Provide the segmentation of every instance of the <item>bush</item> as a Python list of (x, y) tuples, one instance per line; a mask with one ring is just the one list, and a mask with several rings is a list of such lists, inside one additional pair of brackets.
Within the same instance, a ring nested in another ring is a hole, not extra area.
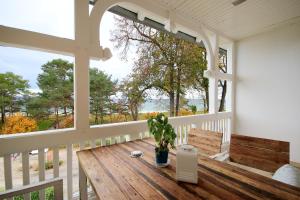
[(3, 126), (3, 130), (2, 131), (3, 134), (7, 134), (22, 133), (35, 131), (37, 128), (37, 124), (35, 120), (28, 117), (24, 116), (20, 113), (15, 114), (15, 115), (7, 117), (7, 118)]
[[(48, 187), (50, 188), (46, 188), (45, 191), (46, 200), (54, 200), (54, 188), (52, 187)], [(39, 200), (39, 192), (37, 191), (33, 192), (31, 194), (31, 200)], [(19, 195), (21, 196), (17, 196), (12, 199), (16, 200), (24, 200), (23, 196)]]
[[(45, 164), (45, 168), (46, 170), (51, 169), (53, 169), (53, 162), (51, 159), (50, 161), (46, 161)], [(59, 166), (63, 164), (63, 160), (60, 160), (59, 162)]]
[(54, 123), (54, 120), (50, 119), (43, 119), (45, 120), (38, 121), (38, 129), (39, 131), (48, 130), (53, 127)]

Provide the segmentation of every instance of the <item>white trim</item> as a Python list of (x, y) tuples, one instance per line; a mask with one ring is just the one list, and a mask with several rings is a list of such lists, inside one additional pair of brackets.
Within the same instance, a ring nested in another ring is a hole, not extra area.
[[(78, 144), (84, 141), (99, 139), (103, 139), (116, 136), (130, 135), (134, 135), (136, 133), (144, 132), (148, 130), (147, 123), (146, 119), (141, 121), (123, 122), (124, 123), (109, 124), (94, 126), (90, 127), (92, 128), (78, 130), (72, 129), (59, 130), (53, 131), (54, 130), (48, 131), (37, 132), (22, 134), (16, 134), (4, 136), (0, 139), (0, 156), (6, 155), (19, 152), (29, 151), (33, 149), (42, 148), (56, 147), (61, 145), (74, 144)], [(213, 114), (195, 115), (169, 118), (169, 122), (175, 127), (186, 124), (197, 124), (197, 122), (223, 119), (232, 117), (232, 114), (229, 112), (223, 112), (221, 113)]]

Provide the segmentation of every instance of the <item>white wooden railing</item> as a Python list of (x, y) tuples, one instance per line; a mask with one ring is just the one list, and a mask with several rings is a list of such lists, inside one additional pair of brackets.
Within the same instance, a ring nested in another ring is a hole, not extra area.
[[(18, 153), (22, 153), (22, 163), (23, 185), (27, 185), (32, 183), (30, 171), (30, 156), (29, 152), (33, 150), (38, 150), (38, 181), (44, 181), (46, 178), (45, 167), (45, 149), (50, 147), (53, 151), (53, 174), (51, 178), (55, 178), (60, 177), (64, 178), (65, 199), (73, 199), (74, 191), (78, 191), (78, 187), (74, 189), (73, 185), (74, 181), (79, 182), (73, 178), (78, 178), (78, 168), (74, 168), (73, 161), (78, 159), (72, 155), (75, 149), (93, 148), (100, 145), (102, 146), (147, 137), (149, 137), (147, 123), (144, 119), (143, 121), (128, 122), (112, 124), (108, 124), (99, 126), (93, 126), (86, 130), (66, 129), (13, 135), (9, 136), (0, 136), (0, 160), (3, 156), (4, 168), (4, 174), (0, 174), (0, 177), (4, 176), (6, 190), (14, 188), (12, 169), (12, 155)], [(187, 135), (191, 127), (199, 127), (205, 130), (219, 131), (224, 133), (223, 142), (229, 142), (231, 130), (231, 112), (224, 112), (222, 113), (186, 116), (169, 118), (170, 123), (172, 124), (177, 134), (176, 144), (186, 143), (187, 139)], [(60, 153), (62, 149), (66, 150), (66, 160), (67, 170), (66, 174), (60, 174), (61, 168), (59, 165)], [(41, 200), (45, 199), (45, 194), (43, 190), (38, 193)], [(25, 195), (25, 200), (29, 199), (29, 195)]]

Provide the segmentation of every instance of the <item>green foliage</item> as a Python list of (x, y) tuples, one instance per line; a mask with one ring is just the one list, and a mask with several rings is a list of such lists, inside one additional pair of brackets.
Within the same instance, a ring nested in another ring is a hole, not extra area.
[(169, 97), (169, 108), (170, 116), (179, 115), (180, 101), (181, 97), (184, 96), (187, 90), (192, 88), (202, 93), (204, 91), (207, 98), (208, 98), (208, 80), (202, 76), (206, 68), (206, 55), (205, 48), (193, 43), (180, 39), (169, 33), (160, 31), (139, 23), (121, 17), (119, 18), (115, 18), (116, 29), (112, 33), (112, 40), (116, 48), (123, 48), (120, 55), (124, 58), (127, 58), (127, 53), (132, 46), (137, 49), (137, 55), (133, 70), (132, 77), (137, 77), (141, 80), (139, 87), (141, 88), (154, 89), (160, 93)]
[(5, 73), (0, 73), (0, 104), (1, 118), (2, 124), (4, 123), (5, 119), (5, 115), (6, 111), (11, 113), (20, 111), (20, 107), (22, 103), (22, 101), (17, 97), (27, 92), (27, 90), (29, 87), (28, 81), (23, 79), (22, 77), (11, 72), (7, 72)]
[[(54, 200), (54, 188), (52, 187), (48, 187), (50, 188), (46, 188), (45, 191), (45, 199), (48, 200)], [(39, 200), (39, 195), (38, 191), (34, 191), (36, 192), (32, 192), (31, 195), (31, 200)], [(15, 200), (24, 200), (23, 196), (18, 196), (16, 197), (12, 198)]]
[(63, 109), (66, 116), (68, 108), (73, 110), (73, 64), (61, 59), (55, 59), (49, 62), (48, 62), (42, 66), (42, 73), (38, 75), (37, 82), (38, 80), (38, 85), (42, 92), (40, 96), (43, 100), (43, 103), (45, 103), (49, 109), (52, 108), (56, 116), (56, 122), (58, 125), (58, 109)]
[[(38, 96), (35, 94), (30, 94), (32, 95), (27, 95), (23, 97), (25, 104), (26, 111), (27, 115), (39, 120), (47, 118), (49, 115), (49, 105), (48, 107), (49, 100), (40, 96)], [(45, 130), (44, 128), (40, 130)], [(53, 122), (52, 123), (53, 125)]]
[[(51, 161), (46, 161), (45, 164), (45, 168), (46, 170), (51, 169), (53, 169), (53, 160), (49, 160)], [(63, 164), (63, 160), (60, 160), (59, 162), (59, 166)]]
[(173, 149), (175, 148), (174, 141), (175, 143), (176, 134), (173, 128), (168, 122), (168, 117), (166, 117), (163, 113), (159, 113), (159, 114), (153, 117), (153, 116), (147, 121), (150, 133), (151, 134), (154, 136), (156, 143), (156, 152), (167, 151), (169, 150), (169, 146)]
[(117, 81), (113, 81), (111, 77), (103, 72), (104, 71), (99, 70), (96, 68), (90, 68), (90, 106), (91, 114), (92, 112), (95, 116), (95, 124), (99, 124), (99, 118), (98, 118), (100, 115), (100, 123), (104, 123), (103, 116), (107, 113), (112, 112), (111, 110), (113, 106), (112, 105), (113, 103), (111, 97), (115, 94)]
[(41, 131), (50, 129), (50, 128), (54, 126), (52, 125), (56, 122), (52, 119), (45, 119), (38, 121), (38, 130)]
[(189, 105), (190, 110), (194, 113), (192, 114), (196, 114), (197, 110), (197, 106), (195, 105)]

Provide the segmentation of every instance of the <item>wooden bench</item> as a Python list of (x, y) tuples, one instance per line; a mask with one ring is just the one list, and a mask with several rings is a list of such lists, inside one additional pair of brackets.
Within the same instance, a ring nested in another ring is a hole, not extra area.
[(222, 149), (222, 145), (223, 133), (219, 132), (209, 131), (196, 128), (192, 128), (189, 133), (188, 136), (188, 144), (192, 145), (198, 148), (199, 153), (205, 156), (207, 156), (211, 158), (215, 158), (220, 156), (220, 154), (223, 154)]
[(260, 138), (241, 135), (236, 134), (232, 134), (231, 137), (229, 155), (229, 161), (235, 163), (236, 163), (250, 167), (268, 172), (273, 173), (279, 168), (285, 164), (289, 164), (289, 142)]
[(0, 199), (7, 199), (22, 195), (28, 194), (32, 192), (39, 191), (45, 189), (49, 187), (54, 187), (54, 199), (57, 200), (62, 200), (63, 198), (63, 179), (61, 178), (57, 178), (53, 179), (44, 181), (34, 184), (24, 186), (14, 189), (7, 190), (3, 192), (0, 192)]

